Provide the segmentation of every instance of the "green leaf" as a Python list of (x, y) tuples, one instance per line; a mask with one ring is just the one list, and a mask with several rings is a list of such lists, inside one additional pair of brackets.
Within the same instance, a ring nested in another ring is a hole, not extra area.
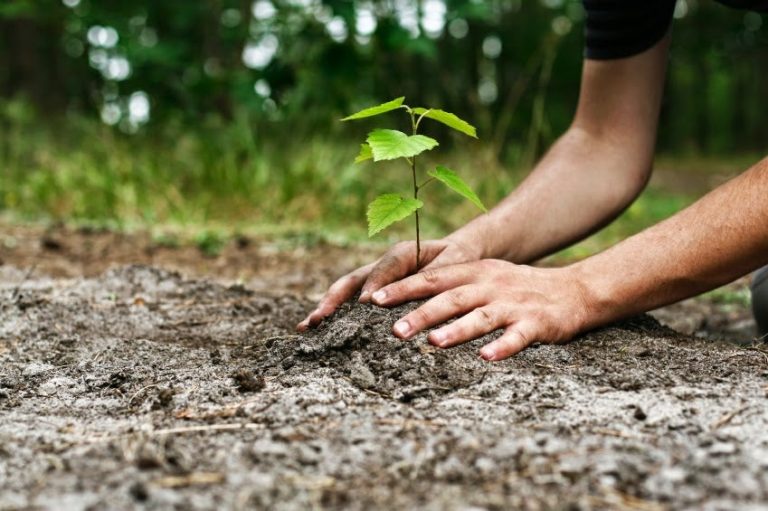
[(449, 188), (469, 200), (484, 212), (488, 212), (485, 206), (473, 190), (453, 171), (443, 166), (437, 166), (435, 170), (429, 171), (428, 175), (442, 182)]
[(406, 218), (423, 206), (423, 202), (418, 199), (408, 198), (404, 198), (396, 194), (385, 194), (376, 198), (369, 204), (367, 213), (368, 223), (368, 234), (370, 238), (382, 230), (396, 222)]
[(473, 138), (477, 138), (475, 126), (474, 127), (454, 114), (438, 109), (413, 108), (414, 114), (419, 115), (438, 121), (448, 126)]
[(376, 106), (367, 108), (344, 118), (340, 121), (346, 121), (360, 119), (378, 115), (400, 108), (404, 101), (405, 97), (400, 97), (393, 100)]
[(374, 161), (389, 160), (400, 158), (409, 158), (431, 149), (439, 145), (437, 141), (429, 137), (421, 135), (413, 135), (409, 136), (402, 132), (396, 130), (380, 129), (372, 132), (368, 135), (367, 142), (372, 151)]
[(360, 148), (360, 152), (353, 162), (359, 163), (373, 158), (373, 153), (372, 155), (371, 147), (367, 144), (361, 144)]

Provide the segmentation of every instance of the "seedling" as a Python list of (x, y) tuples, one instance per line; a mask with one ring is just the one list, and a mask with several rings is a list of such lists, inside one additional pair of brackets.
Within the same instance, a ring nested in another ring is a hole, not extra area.
[(403, 159), (410, 168), (412, 177), (413, 197), (409, 198), (396, 194), (383, 194), (374, 199), (367, 208), (368, 232), (370, 238), (396, 222), (415, 215), (416, 245), (416, 269), (420, 269), (420, 241), (419, 210), (425, 205), (419, 198), (419, 191), (432, 181), (438, 181), (467, 199), (486, 213), (486, 208), (475, 192), (453, 171), (441, 165), (427, 172), (428, 178), (420, 183), (416, 157), (422, 153), (433, 149), (440, 144), (434, 139), (417, 133), (423, 118), (432, 119), (473, 138), (477, 138), (475, 128), (454, 114), (438, 109), (412, 108), (404, 104), (404, 96), (377, 106), (366, 108), (341, 120), (346, 121), (368, 118), (396, 110), (403, 110), (409, 115), (412, 131), (411, 135), (393, 129), (377, 129), (368, 134), (365, 144), (361, 144), (360, 152), (354, 163), (360, 163), (371, 159), (375, 162), (387, 160)]

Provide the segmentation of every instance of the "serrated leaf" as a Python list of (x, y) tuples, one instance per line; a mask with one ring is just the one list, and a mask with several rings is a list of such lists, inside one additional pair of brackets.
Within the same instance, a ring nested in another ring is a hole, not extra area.
[(372, 155), (371, 147), (367, 144), (361, 144), (360, 151), (358, 155), (353, 162), (359, 163), (373, 158), (373, 153)]
[(396, 194), (385, 194), (376, 198), (369, 204), (367, 212), (368, 226), (368, 235), (371, 237), (396, 222), (406, 218), (423, 206), (423, 202), (418, 199), (402, 197)]
[(454, 114), (438, 109), (413, 108), (414, 114), (435, 120), (442, 123), (451, 128), (474, 138), (477, 138), (476, 132), (476, 128)]
[(405, 97), (400, 97), (391, 101), (372, 107), (367, 108), (341, 119), (341, 121), (346, 121), (360, 119), (378, 115), (400, 108), (404, 101)]
[(455, 172), (443, 166), (437, 166), (436, 169), (429, 171), (428, 175), (438, 180), (444, 184), (449, 188), (469, 200), (485, 213), (487, 209), (480, 199), (467, 183), (460, 178)]
[(371, 148), (374, 161), (389, 160), (400, 158), (409, 158), (431, 149), (439, 145), (437, 141), (429, 137), (422, 135), (408, 135), (397, 130), (381, 129), (370, 133), (366, 141)]

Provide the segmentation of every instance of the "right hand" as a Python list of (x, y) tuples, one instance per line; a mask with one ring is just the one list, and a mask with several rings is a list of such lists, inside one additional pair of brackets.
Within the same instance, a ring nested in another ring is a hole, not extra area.
[[(416, 269), (416, 243), (412, 241), (398, 243), (377, 261), (362, 267), (340, 278), (330, 287), (317, 306), (304, 320), (297, 325), (297, 330), (301, 332), (317, 325), (356, 293), (361, 290), (359, 301), (363, 303), (369, 302), (372, 293), (385, 286), (402, 279), (414, 273)], [(420, 267), (419, 271), (455, 264), (470, 262), (481, 259), (480, 249), (446, 238), (441, 240), (431, 240), (421, 243)]]

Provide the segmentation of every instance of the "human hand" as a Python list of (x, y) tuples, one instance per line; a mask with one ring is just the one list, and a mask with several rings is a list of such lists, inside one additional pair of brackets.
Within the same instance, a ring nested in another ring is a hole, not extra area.
[[(416, 268), (416, 242), (402, 242), (397, 244), (378, 260), (360, 268), (342, 277), (332, 284), (315, 309), (297, 327), (297, 331), (303, 331), (318, 324), (337, 309), (341, 304), (348, 300), (359, 290), (361, 291), (359, 302), (367, 303), (374, 292), (415, 272)], [(422, 266), (421, 271), (430, 270), (449, 265), (480, 260), (480, 250), (466, 243), (445, 238), (441, 240), (432, 240), (421, 243), (420, 262)]]
[(430, 269), (386, 286), (371, 295), (373, 303), (384, 307), (431, 296), (435, 297), (397, 321), (392, 329), (395, 335), (406, 340), (425, 329), (442, 323), (454, 317), (460, 318), (429, 333), (428, 340), (431, 344), (444, 348), (458, 345), (498, 329), (505, 329), (501, 337), (481, 348), (480, 355), (487, 360), (500, 360), (515, 354), (535, 342), (557, 343), (568, 341), (579, 332), (596, 325), (598, 319), (591, 305), (584, 279), (571, 267), (551, 269), (522, 266), (500, 260), (485, 259), (478, 261)]

